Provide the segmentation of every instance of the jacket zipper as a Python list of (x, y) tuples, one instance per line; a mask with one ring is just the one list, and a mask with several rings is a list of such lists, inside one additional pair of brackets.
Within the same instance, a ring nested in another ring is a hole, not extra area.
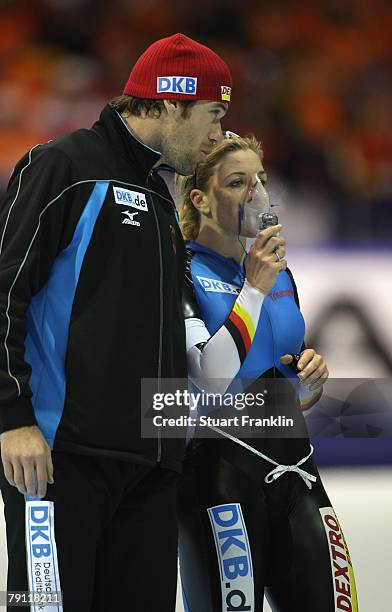
[[(163, 267), (162, 248), (161, 237), (157, 215), (154, 204), (153, 196), (150, 192), (150, 196), (152, 201), (152, 206), (156, 227), (158, 238), (158, 245), (160, 264), (160, 335), (159, 342), (158, 365), (157, 380), (158, 378), (158, 392), (160, 393), (161, 385), (162, 363), (163, 326)], [(157, 462), (161, 462), (162, 448), (161, 432), (158, 427), (157, 448)], [(148, 184), (149, 179), (153, 172), (152, 169), (148, 174), (146, 183)]]

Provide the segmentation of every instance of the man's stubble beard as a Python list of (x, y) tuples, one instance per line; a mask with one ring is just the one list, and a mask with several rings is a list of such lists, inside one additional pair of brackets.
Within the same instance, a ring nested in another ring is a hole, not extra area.
[(181, 154), (179, 151), (178, 158), (176, 162), (176, 171), (178, 175), (187, 176), (193, 174), (196, 166), (196, 162), (193, 155), (190, 152)]
[(181, 135), (181, 129), (171, 134), (167, 141), (166, 152), (162, 155), (162, 160), (169, 165), (174, 168), (177, 174), (185, 176), (192, 175), (198, 162), (196, 152), (190, 149), (188, 144), (192, 142), (192, 135), (184, 131)]

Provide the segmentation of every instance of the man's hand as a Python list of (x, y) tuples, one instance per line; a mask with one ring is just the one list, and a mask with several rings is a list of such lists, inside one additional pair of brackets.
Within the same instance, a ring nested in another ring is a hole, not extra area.
[(7, 431), (2, 434), (1, 443), (1, 455), (5, 476), (10, 485), (15, 486), (19, 492), (33, 497), (38, 496), (42, 498), (46, 495), (47, 483), (53, 484), (53, 467), (50, 448), (40, 430), (37, 426), (29, 426)]
[[(300, 370), (299, 377), (302, 383), (308, 386), (311, 391), (318, 389), (325, 383), (329, 375), (329, 373), (325, 362), (322, 356), (316, 353), (315, 349), (306, 349), (300, 354), (300, 358), (296, 367)], [(287, 354), (280, 358), (281, 362), (286, 365), (290, 364), (293, 360), (292, 355)]]

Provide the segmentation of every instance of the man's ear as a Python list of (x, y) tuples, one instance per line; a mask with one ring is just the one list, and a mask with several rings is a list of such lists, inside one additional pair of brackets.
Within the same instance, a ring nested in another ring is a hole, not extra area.
[(193, 205), (199, 212), (209, 216), (211, 210), (207, 195), (203, 191), (199, 189), (195, 188), (190, 193), (189, 197)]
[(164, 99), (163, 102), (166, 111), (168, 116), (172, 117), (176, 115), (180, 112), (180, 106), (178, 101), (176, 100), (170, 100)]

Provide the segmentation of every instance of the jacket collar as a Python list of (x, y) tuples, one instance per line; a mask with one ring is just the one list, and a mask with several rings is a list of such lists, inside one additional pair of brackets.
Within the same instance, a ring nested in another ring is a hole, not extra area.
[(92, 129), (100, 134), (104, 133), (105, 137), (109, 142), (110, 147), (118, 154), (125, 158), (128, 163), (133, 165), (137, 165), (139, 171), (145, 180), (153, 167), (161, 157), (161, 153), (152, 149), (141, 141), (136, 136), (130, 129), (119, 113), (108, 103), (101, 113), (99, 120), (94, 124)]

